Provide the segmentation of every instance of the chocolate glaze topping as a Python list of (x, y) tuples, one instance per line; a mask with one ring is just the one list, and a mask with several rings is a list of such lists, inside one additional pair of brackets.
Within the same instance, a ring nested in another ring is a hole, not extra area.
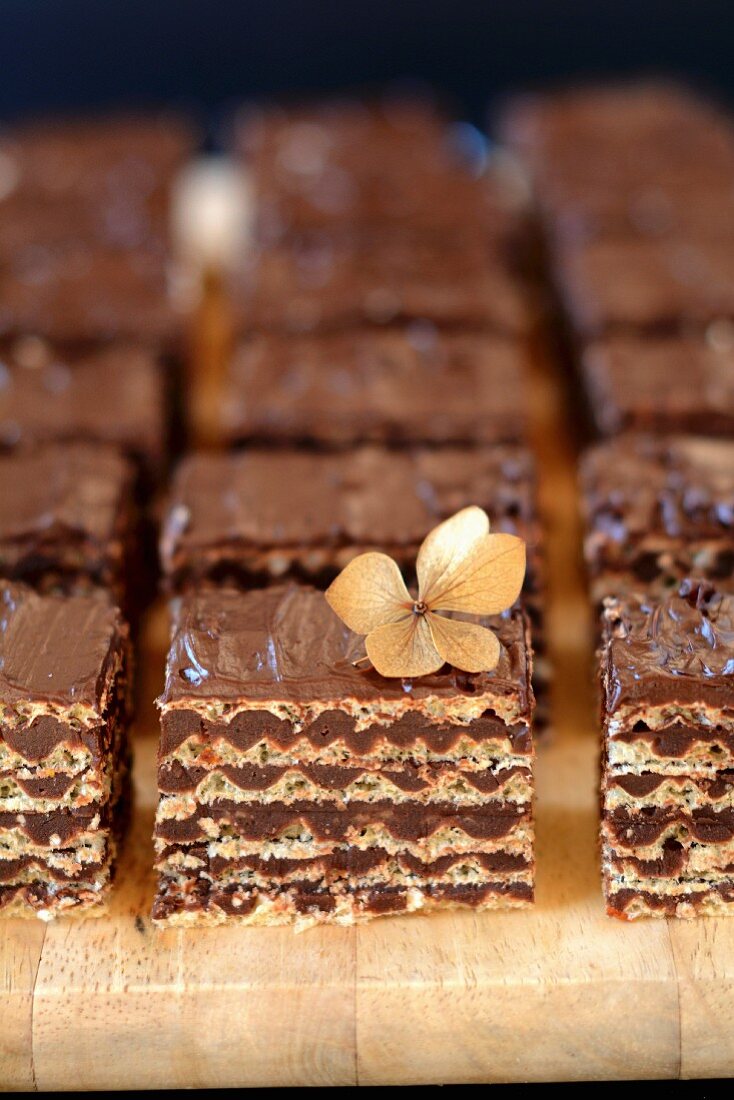
[(351, 633), (335, 615), (320, 592), (310, 588), (292, 585), (243, 593), (228, 588), (187, 594), (178, 603), (167, 665), (166, 684), (158, 705), (189, 704), (189, 709), (213, 701), (236, 703), (282, 701), (300, 704), (354, 700), (368, 704), (413, 700), (418, 704), (432, 695), (459, 704), (482, 692), (514, 703), (529, 716), (531, 699), (525, 613), (516, 608), (485, 621), (495, 630), (502, 644), (499, 664), (493, 671), (469, 675), (445, 665), (438, 673), (415, 680), (385, 679), (370, 668), (355, 668), (353, 662), (363, 655), (363, 639)]
[(126, 644), (127, 630), (118, 611), (103, 594), (64, 597), (40, 596), (24, 585), (0, 581), (0, 704), (12, 707), (29, 702), (52, 704), (61, 708), (83, 706), (102, 719), (107, 706), (115, 667)]
[(687, 580), (671, 596), (655, 601), (641, 595), (631, 595), (623, 599), (604, 601), (602, 681), (607, 714), (612, 715), (621, 707), (636, 706), (646, 708), (669, 704), (716, 708), (726, 712), (727, 720), (734, 719), (734, 596), (719, 592), (705, 582)]

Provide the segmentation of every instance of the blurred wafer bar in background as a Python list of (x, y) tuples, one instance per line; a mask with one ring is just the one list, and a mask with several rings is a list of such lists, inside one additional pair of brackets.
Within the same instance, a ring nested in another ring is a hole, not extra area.
[[(714, 241), (734, 233), (734, 136), (729, 118), (723, 111), (684, 88), (662, 82), (601, 86), (584, 86), (554, 94), (527, 95), (509, 103), (499, 121), (499, 134), (529, 173), (550, 244), (619, 239), (668, 237), (678, 235), (711, 236)], [(704, 202), (691, 201), (698, 195)]]
[(106, 587), (120, 606), (130, 613), (126, 605), (139, 578), (132, 577), (138, 548), (138, 508), (135, 496), (136, 473), (133, 464), (115, 448), (104, 444), (84, 442), (53, 443), (0, 456), (0, 483), (4, 486), (0, 499), (0, 577), (27, 582), (43, 592), (84, 592), (93, 587)]
[(728, 382), (734, 338), (734, 125), (722, 109), (675, 85), (644, 83), (626, 86), (590, 88), (520, 99), (506, 109), (499, 128), (530, 176), (547, 250), (550, 280), (556, 293), (559, 328), (577, 365), (596, 429), (607, 434), (631, 427), (730, 435), (734, 418), (734, 392)]
[(143, 339), (169, 344), (178, 339), (181, 321), (172, 287), (174, 276), (169, 232), (171, 189), (177, 173), (196, 148), (194, 132), (185, 121), (176, 116), (154, 115), (29, 123), (0, 133), (0, 332), (6, 336), (40, 335), (51, 340), (84, 340)]
[(534, 320), (528, 294), (518, 285), (527, 251), (527, 213), (522, 195), (505, 175), (488, 166), (487, 143), (472, 127), (453, 123), (429, 101), (374, 100), (367, 102), (339, 101), (292, 108), (251, 108), (244, 111), (235, 130), (235, 149), (250, 183), (252, 207), (252, 247), (232, 283), (232, 296), (239, 330), (319, 332), (362, 325), (389, 325), (406, 320), (422, 320), (446, 327), (469, 327), (526, 335)]
[(591, 341), (583, 349), (579, 364), (586, 391), (587, 404), (596, 430), (600, 435), (612, 435), (628, 429), (638, 429), (656, 433), (665, 432), (734, 437), (734, 329), (726, 321), (710, 326), (706, 336), (672, 336), (641, 339), (634, 336), (618, 335)]
[(534, 319), (527, 291), (504, 259), (491, 252), (480, 238), (442, 240), (423, 235), (383, 234), (348, 238), (319, 234), (294, 242), (255, 249), (245, 258), (232, 283), (236, 330), (295, 334), (328, 332), (365, 325), (381, 327), (397, 323), (426, 320), (449, 329), (483, 329), (519, 337), (529, 337)]
[(97, 345), (55, 344), (38, 336), (28, 336), (0, 344), (0, 452), (32, 447), (41, 443), (84, 440), (114, 445), (135, 462), (143, 494), (162, 479), (166, 467), (169, 427), (167, 370), (157, 349), (148, 345), (121, 341)]
[(232, 353), (221, 394), (222, 437), (229, 444), (305, 445), (321, 449), (337, 449), (368, 442), (396, 446), (516, 442), (528, 438), (528, 377), (531, 366), (529, 349), (520, 341), (485, 333), (443, 332), (430, 322), (420, 321), (376, 332), (362, 327), (328, 335), (287, 337), (264, 333), (241, 340)]
[(178, 172), (196, 149), (196, 133), (185, 119), (167, 113), (27, 122), (0, 132), (0, 444), (6, 448), (47, 439), (92, 438), (117, 444), (139, 461), (147, 490), (159, 481), (168, 458), (172, 372), (183, 351), (185, 311), (191, 302), (175, 262), (170, 232), (172, 191)]
[(252, 106), (241, 111), (235, 127), (235, 152), (249, 176), (253, 203), (253, 236), (260, 245), (295, 240), (316, 232), (348, 236), (406, 232), (445, 239), (461, 232), (509, 248), (522, 236), (525, 220), (516, 193), (506, 180), (487, 171), (487, 144), (480, 133), (466, 124), (453, 123), (439, 106), (427, 99), (391, 99), (387, 97), (366, 102), (340, 100), (307, 106)]

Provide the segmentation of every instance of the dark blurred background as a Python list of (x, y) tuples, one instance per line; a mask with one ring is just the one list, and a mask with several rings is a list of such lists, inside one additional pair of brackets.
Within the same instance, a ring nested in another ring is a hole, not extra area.
[(456, 100), (466, 116), (481, 122), (487, 99), (521, 87), (544, 85), (580, 76), (664, 72), (689, 78), (697, 87), (734, 102), (734, 5), (731, 0), (258, 0), (0, 0), (0, 120), (57, 109), (170, 102), (200, 108), (216, 133), (216, 123), (239, 97), (291, 91), (317, 91), (411, 77), (434, 82)]

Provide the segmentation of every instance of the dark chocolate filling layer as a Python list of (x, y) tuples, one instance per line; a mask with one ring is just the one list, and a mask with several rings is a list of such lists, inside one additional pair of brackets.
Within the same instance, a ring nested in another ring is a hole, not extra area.
[(710, 744), (715, 747), (720, 746), (730, 753), (734, 753), (734, 730), (711, 726), (696, 727), (677, 724), (662, 728), (650, 729), (641, 722), (636, 722), (631, 729), (614, 733), (610, 740), (633, 744), (639, 741), (646, 743), (652, 753), (661, 757), (682, 758), (698, 743)]
[(667, 915), (674, 915), (678, 905), (684, 903), (696, 908), (701, 907), (702, 903), (713, 895), (717, 895), (726, 903), (734, 903), (734, 880), (723, 883), (711, 884), (707, 890), (685, 895), (658, 895), (643, 890), (625, 889), (610, 891), (607, 896), (607, 909), (610, 915), (626, 918), (626, 910), (636, 901), (642, 901), (649, 908), (663, 912)]
[(529, 820), (528, 812), (509, 803), (493, 804), (489, 807), (472, 807), (471, 812), (457, 812), (458, 808), (454, 803), (436, 803), (426, 807), (414, 802), (399, 804), (384, 801), (366, 804), (351, 803), (343, 807), (321, 806), (315, 808), (313, 802), (297, 802), (287, 806), (277, 803), (263, 805), (220, 800), (213, 804), (199, 807), (191, 817), (181, 820), (174, 819), (158, 822), (155, 829), (156, 837), (173, 843), (208, 839), (200, 820), (211, 819), (245, 840), (265, 840), (282, 835), (285, 830), (296, 828), (309, 833), (319, 841), (344, 842), (349, 830), (368, 829), (377, 824), (383, 825), (395, 839), (410, 841), (427, 837), (443, 826), (460, 829), (474, 838), (487, 840), (506, 836), (521, 820)]
[(269, 766), (260, 767), (248, 766), (220, 765), (213, 769), (202, 767), (185, 767), (178, 762), (160, 765), (158, 772), (159, 790), (166, 794), (194, 791), (202, 780), (213, 774), (222, 775), (241, 790), (264, 791), (276, 784), (284, 775), (295, 772), (301, 774), (322, 789), (341, 791), (364, 776), (376, 776), (394, 783), (402, 792), (417, 793), (429, 789), (445, 775), (462, 779), (480, 792), (487, 794), (496, 793), (513, 775), (520, 773), (530, 779), (530, 770), (516, 766), (502, 770), (496, 776), (488, 770), (477, 772), (458, 772), (451, 765), (423, 765), (430, 775), (430, 781), (418, 773), (419, 766), (410, 764), (399, 770), (382, 770), (375, 772), (362, 768), (352, 768), (335, 765), (318, 765), (302, 764), (295, 767)]
[(666, 828), (676, 824), (684, 826), (693, 840), (706, 844), (720, 844), (731, 840), (734, 836), (734, 808), (727, 808), (717, 811), (712, 808), (701, 808), (689, 811), (672, 807), (655, 807), (647, 806), (634, 813), (621, 806), (605, 816), (605, 822), (611, 832), (614, 842), (626, 849), (636, 848), (654, 843)]
[(60, 868), (49, 866), (46, 861), (35, 856), (27, 856), (16, 859), (10, 860), (0, 860), (0, 884), (11, 883), (14, 878), (22, 872), (31, 867), (37, 868), (39, 879), (46, 881), (50, 879), (56, 882), (69, 882), (88, 881), (94, 878), (105, 865), (104, 861), (95, 861), (85, 862), (78, 871), (68, 873)]
[(513, 753), (529, 755), (533, 749), (529, 727), (523, 724), (508, 726), (490, 712), (465, 725), (444, 723), (433, 724), (418, 712), (408, 713), (388, 725), (375, 725), (359, 731), (355, 730), (355, 720), (340, 710), (326, 711), (296, 734), (291, 723), (262, 710), (241, 711), (228, 722), (210, 722), (194, 710), (177, 708), (166, 711), (162, 717), (161, 757), (165, 758), (191, 737), (199, 737), (205, 744), (221, 739), (243, 753), (263, 740), (267, 740), (280, 749), (286, 749), (304, 739), (317, 749), (341, 739), (357, 756), (369, 753), (383, 742), (404, 750), (418, 742), (426, 745), (431, 752), (447, 753), (464, 737), (479, 744), (488, 739), (510, 739)]
[[(171, 890), (163, 879), (153, 906), (153, 919), (162, 920), (181, 912), (206, 912), (211, 909), (220, 909), (233, 918), (245, 916), (255, 908), (259, 895), (255, 893), (247, 894), (235, 887), (219, 888), (199, 878), (184, 895), (175, 889)], [(493, 896), (528, 902), (533, 901), (533, 888), (527, 884), (511, 883), (501, 881), (475, 885), (426, 884), (423, 891), (436, 901), (474, 906), (478, 906)], [(408, 903), (407, 890), (400, 888), (381, 888), (373, 890), (356, 890), (350, 891), (362, 912), (375, 914), (405, 911)], [(303, 889), (292, 895), (297, 911), (303, 914), (332, 911), (337, 905), (334, 894), (308, 890), (308, 884), (304, 884)]]
[(639, 798), (647, 796), (665, 783), (671, 783), (680, 787), (691, 782), (708, 797), (714, 800), (724, 797), (734, 785), (734, 770), (728, 769), (718, 772), (715, 778), (688, 776), (675, 776), (649, 772), (640, 774), (608, 775), (606, 781), (609, 787), (619, 786), (630, 795)]
[(461, 854), (449, 854), (426, 863), (407, 851), (392, 855), (382, 848), (371, 848), (364, 850), (353, 848), (338, 850), (328, 855), (305, 859), (266, 859), (253, 855), (229, 859), (218, 856), (210, 857), (205, 846), (187, 846), (183, 848), (171, 845), (159, 857), (159, 862), (163, 862), (179, 851), (199, 860), (201, 865), (196, 874), (209, 873), (215, 880), (223, 873), (233, 870), (248, 870), (266, 875), (275, 880), (290, 875), (294, 872), (315, 869), (324, 874), (342, 874), (359, 875), (375, 870), (390, 863), (396, 863), (404, 871), (427, 878), (440, 876), (454, 866), (470, 861), (478, 863), (486, 871), (493, 874), (503, 874), (531, 869), (532, 864), (522, 855), (512, 855), (505, 852)]
[(60, 839), (56, 847), (66, 847), (80, 834), (90, 830), (92, 820), (96, 814), (100, 814), (99, 832), (109, 828), (111, 817), (109, 804), (91, 803), (82, 807), (62, 808), (45, 813), (13, 812), (0, 812), (0, 829), (19, 829), (34, 843), (41, 846), (50, 846), (50, 838), (55, 835)]

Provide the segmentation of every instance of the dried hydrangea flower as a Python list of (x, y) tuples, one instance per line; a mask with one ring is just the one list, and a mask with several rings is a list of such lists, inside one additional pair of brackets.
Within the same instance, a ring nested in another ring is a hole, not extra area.
[(492, 631), (479, 624), (446, 616), (446, 611), (483, 616), (500, 613), (513, 604), (521, 591), (525, 570), (525, 545), (522, 539), (506, 533), (489, 534), (489, 518), (481, 508), (467, 507), (435, 528), (422, 543), (416, 561), (418, 597), (411, 596), (395, 561), (385, 554), (374, 552), (363, 554), (350, 561), (324, 594), (331, 607), (350, 629), (365, 636), (366, 653), (377, 672), (386, 677), (417, 677), (435, 672), (445, 663), (467, 672), (491, 671), (499, 661), (500, 645)]

